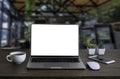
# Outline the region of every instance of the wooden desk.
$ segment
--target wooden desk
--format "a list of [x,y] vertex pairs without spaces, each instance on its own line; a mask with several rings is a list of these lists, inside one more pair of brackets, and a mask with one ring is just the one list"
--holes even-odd
[[[27,70],[26,67],[28,61],[29,53],[31,51],[27,50],[19,50],[21,51],[25,51],[27,53],[27,57],[26,61],[22,64],[21,65],[17,65],[7,62],[7,60],[5,58],[7,54],[13,51],[17,51],[16,50],[12,50],[8,49],[8,50],[3,49],[1,50],[0,51],[0,79],[9,79],[7,78],[16,79],[49,79],[47,78],[52,79],[74,79],[72,78],[77,79],[120,79],[120,50],[110,50],[106,51],[105,57],[106,55],[106,57],[114,59],[116,62],[112,64],[108,65],[100,63],[101,67],[102,68],[98,71],[93,71],[88,68],[85,70]],[[87,61],[89,61],[91,60],[86,57],[88,57],[87,52],[87,50],[82,50],[80,56],[81,54],[82,59],[85,65]]]

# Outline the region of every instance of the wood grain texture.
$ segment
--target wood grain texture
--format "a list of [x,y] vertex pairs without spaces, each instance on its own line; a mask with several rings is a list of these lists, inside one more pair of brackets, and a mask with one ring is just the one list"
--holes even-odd
[[[15,79],[49,79],[47,78],[51,79],[55,78],[53,79],[94,79],[92,78],[97,79],[111,79],[115,78],[116,79],[120,79],[120,50],[107,50],[105,56],[106,57],[113,59],[116,61],[115,63],[107,65],[107,64],[100,63],[101,67],[102,68],[98,71],[94,71],[90,70],[87,66],[87,69],[83,70],[27,70],[26,67],[28,60],[28,59],[30,55],[30,50],[13,50],[1,49],[0,52],[0,79],[10,79],[8,78]],[[15,64],[11,63],[8,62],[5,57],[11,52],[13,51],[23,51],[27,53],[27,57],[24,63],[20,65]],[[81,50],[80,53],[80,55],[85,65],[86,65],[87,60],[88,61],[92,61],[94,60],[88,59],[88,54],[87,50]]]

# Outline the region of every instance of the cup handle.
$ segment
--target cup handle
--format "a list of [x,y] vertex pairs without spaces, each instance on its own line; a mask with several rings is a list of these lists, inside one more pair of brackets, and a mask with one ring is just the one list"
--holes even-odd
[[6,57],[7,61],[12,62],[11,55],[7,55]]

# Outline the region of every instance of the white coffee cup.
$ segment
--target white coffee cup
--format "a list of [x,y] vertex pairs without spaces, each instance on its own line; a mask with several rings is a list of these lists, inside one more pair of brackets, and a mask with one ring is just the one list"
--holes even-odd
[[16,52],[11,52],[10,54],[6,56],[7,61],[10,62],[18,64],[20,64],[24,62],[26,58],[26,53],[21,51],[14,51]]

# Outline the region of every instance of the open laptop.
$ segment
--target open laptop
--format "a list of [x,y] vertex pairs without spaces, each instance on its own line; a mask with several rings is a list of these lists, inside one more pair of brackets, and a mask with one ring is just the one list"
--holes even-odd
[[77,25],[67,25],[49,24],[32,24],[31,29],[31,55],[28,62],[27,67],[29,69],[84,69],[86,68],[81,59],[79,55],[79,26]]

